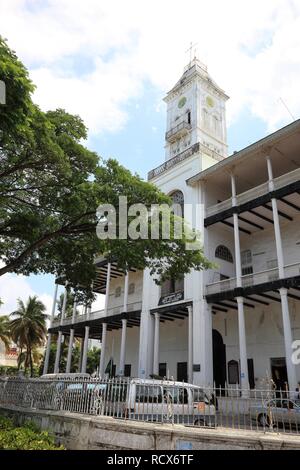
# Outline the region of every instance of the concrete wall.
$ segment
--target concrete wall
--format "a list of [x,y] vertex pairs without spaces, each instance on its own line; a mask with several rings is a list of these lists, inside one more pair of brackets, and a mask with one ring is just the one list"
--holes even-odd
[[274,434],[265,434],[261,432],[240,431],[229,429],[212,429],[208,430],[168,425],[158,425],[145,423],[127,422],[110,418],[94,417],[76,414],[47,411],[30,411],[15,407],[9,409],[0,406],[0,413],[14,418],[17,424],[21,424],[28,420],[35,422],[40,428],[54,434],[58,444],[64,444],[68,450],[185,450],[243,450],[247,449],[254,450],[288,450],[300,448],[300,436],[286,436]]

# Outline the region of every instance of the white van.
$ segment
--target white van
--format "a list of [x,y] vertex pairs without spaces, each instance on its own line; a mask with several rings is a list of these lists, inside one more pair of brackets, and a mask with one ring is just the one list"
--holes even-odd
[[216,407],[212,398],[208,396],[202,388],[198,386],[186,383],[165,380],[133,379],[128,382],[105,384],[100,388],[95,391],[98,396],[94,402],[99,404],[97,414],[150,422],[159,422],[190,425],[209,426],[215,426]]

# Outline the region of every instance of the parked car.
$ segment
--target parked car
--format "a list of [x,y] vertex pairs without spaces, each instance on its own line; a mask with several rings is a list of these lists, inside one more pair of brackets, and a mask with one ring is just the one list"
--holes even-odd
[[149,380],[135,379],[131,381],[129,393],[127,399],[127,413],[129,418],[147,421],[166,422],[179,423],[187,425],[210,426],[215,426],[216,409],[212,401],[212,397],[208,396],[202,388],[198,386],[186,383],[163,380]]
[[127,382],[120,380],[120,382],[81,382],[65,383],[65,387],[60,392],[60,409],[67,411],[93,414],[153,422],[164,422],[181,423],[186,425],[207,426],[215,426],[216,409],[210,397],[205,393],[203,389],[197,386],[180,382],[174,382],[163,380],[153,380],[133,379]]
[[250,415],[251,419],[263,427],[270,427],[271,425],[274,427],[289,426],[291,427],[296,426],[300,426],[300,400],[292,400],[283,398],[279,399],[277,398],[275,399],[269,400],[262,404],[254,406],[250,408]]

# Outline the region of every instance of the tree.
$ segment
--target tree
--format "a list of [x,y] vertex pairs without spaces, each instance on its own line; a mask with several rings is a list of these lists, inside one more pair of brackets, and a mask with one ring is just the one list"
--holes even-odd
[[47,331],[46,324],[47,315],[45,314],[46,306],[34,296],[35,297],[30,297],[25,305],[23,301],[19,299],[18,302],[18,309],[10,314],[11,319],[10,325],[12,340],[20,347],[20,355],[22,356],[23,352],[25,353],[24,362],[25,373],[29,367],[30,369],[30,375],[33,376],[33,353],[38,347],[42,347],[44,345]]
[[[73,310],[75,298],[74,294],[72,294],[67,288],[67,298],[65,314],[65,318],[71,318],[73,314]],[[58,301],[57,308],[58,311],[57,318],[60,318],[63,310],[64,296],[64,294],[61,294]],[[80,314],[78,309],[76,309],[76,310],[76,315]]]
[[99,367],[100,355],[100,349],[96,347],[94,347],[88,351],[87,358],[87,373],[92,374],[96,372]]
[[105,254],[108,260],[116,260],[120,269],[127,270],[131,267],[138,269],[150,268],[152,274],[156,274],[157,282],[194,269],[204,269],[211,266],[204,256],[202,250],[190,251],[185,250],[186,239],[176,240],[172,235],[170,239],[106,240],[99,240],[96,235],[96,227],[98,223],[97,209],[100,204],[111,204],[117,208],[120,196],[128,196],[128,205],[141,203],[148,207],[154,204],[171,203],[170,199],[152,184],[144,182],[138,175],[133,175],[115,160],[102,161],[100,157],[86,148],[82,143],[87,137],[87,129],[79,116],[74,116],[61,109],[44,113],[33,102],[31,96],[34,86],[30,80],[26,69],[9,48],[4,40],[0,38],[0,76],[6,82],[7,96],[7,105],[0,108],[0,243],[1,261],[0,276],[10,272],[27,275],[31,274],[49,273],[62,278],[77,290],[78,301],[88,301],[92,299],[91,286],[95,276],[94,257],[100,253]]
[[[87,373],[91,374],[97,371],[99,365],[100,357],[100,349],[94,347],[88,351],[87,358]],[[79,339],[75,339],[75,342],[72,350],[71,369],[71,373],[80,372],[79,368],[81,351]],[[62,346],[59,367],[60,372],[65,372],[66,368],[67,361],[68,347],[68,342],[69,338],[67,336]],[[55,337],[52,343],[51,342],[50,350],[48,370],[53,372],[55,362],[57,346]],[[44,361],[43,359],[40,365],[39,370],[40,376],[43,372]]]
[[7,316],[0,316],[0,340],[4,343],[6,350],[8,350],[10,346],[11,338],[10,324],[9,320]]

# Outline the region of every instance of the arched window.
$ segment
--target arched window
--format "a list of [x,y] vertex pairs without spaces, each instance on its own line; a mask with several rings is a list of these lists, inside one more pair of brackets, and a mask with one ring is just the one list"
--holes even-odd
[[230,263],[233,263],[233,257],[230,251],[227,247],[223,245],[219,245],[216,249],[215,253],[215,257],[224,261],[226,261]]
[[175,209],[174,211],[175,215],[182,216],[183,218],[184,214],[184,197],[183,193],[179,190],[177,190],[170,194],[170,196],[173,201],[174,205],[177,205],[180,206],[181,212],[180,214],[178,209],[178,211],[176,210],[176,206],[173,208]]

